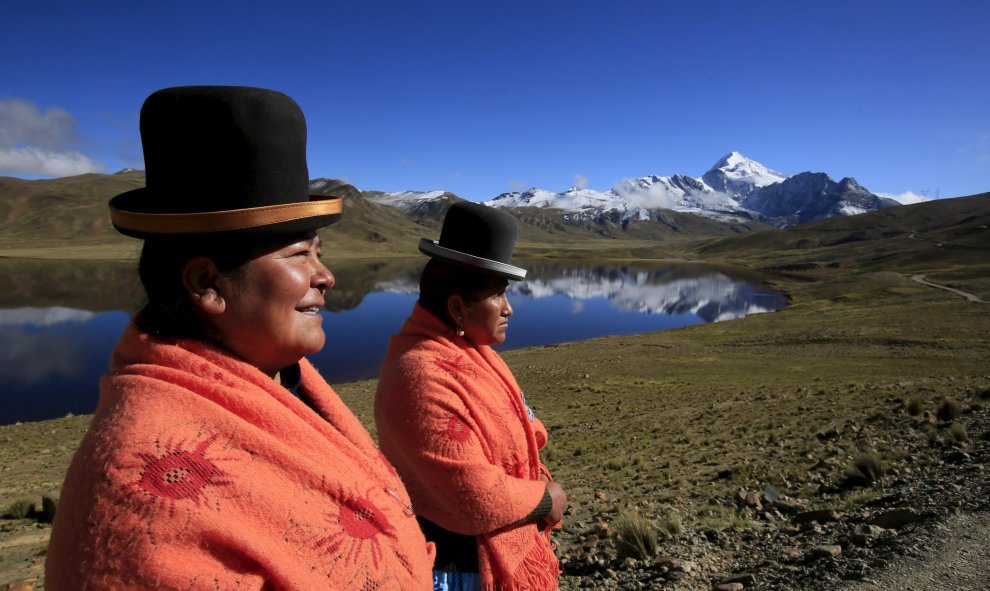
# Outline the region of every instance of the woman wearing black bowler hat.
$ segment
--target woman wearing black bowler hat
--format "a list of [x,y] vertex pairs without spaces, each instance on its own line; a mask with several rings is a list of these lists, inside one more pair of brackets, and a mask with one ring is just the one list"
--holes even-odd
[[421,240],[419,249],[431,258],[421,276],[419,301],[398,335],[393,336],[385,356],[375,401],[375,416],[381,447],[405,480],[426,538],[436,543],[435,590],[556,590],[559,571],[549,532],[559,523],[567,506],[567,494],[550,476],[539,455],[549,435],[528,405],[509,368],[491,346],[504,342],[512,309],[505,291],[509,280],[523,280],[526,271],[509,263],[517,234],[516,219],[505,213],[476,203],[458,202],[446,213],[439,241]]
[[341,198],[309,195],[305,155],[306,129],[301,109],[287,95],[264,89],[240,87],[177,87],[154,92],[143,104],[141,120],[147,187],[119,195],[110,201],[111,220],[121,233],[144,240],[139,272],[148,300],[119,341],[100,385],[100,401],[91,425],[69,468],[62,490],[46,562],[46,589],[427,589],[434,552],[416,524],[404,485],[359,422],[305,358],[325,345],[321,309],[335,278],[322,261],[318,229],[335,222],[342,214]]

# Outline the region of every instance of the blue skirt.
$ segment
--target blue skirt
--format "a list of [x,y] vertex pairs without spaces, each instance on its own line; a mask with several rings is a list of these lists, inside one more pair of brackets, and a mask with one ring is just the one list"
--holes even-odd
[[433,570],[433,587],[434,591],[481,591],[481,581],[478,573],[467,573]]

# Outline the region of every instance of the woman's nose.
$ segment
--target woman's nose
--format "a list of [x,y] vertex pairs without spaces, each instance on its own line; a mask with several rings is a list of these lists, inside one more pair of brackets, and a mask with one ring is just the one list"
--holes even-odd
[[312,286],[321,290],[321,292],[325,292],[333,288],[335,284],[335,278],[331,271],[321,261],[317,261],[317,265],[312,278]]

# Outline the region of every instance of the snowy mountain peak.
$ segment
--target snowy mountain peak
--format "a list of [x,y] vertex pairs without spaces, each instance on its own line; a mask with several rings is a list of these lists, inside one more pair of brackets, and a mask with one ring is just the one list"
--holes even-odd
[[707,185],[716,191],[724,192],[746,197],[756,189],[778,183],[786,180],[788,176],[770,169],[759,163],[747,158],[737,151],[733,151],[718,161],[702,178]]
[[396,207],[407,212],[417,212],[423,214],[436,211],[450,201],[450,193],[441,190],[423,192],[417,191],[387,192],[368,195],[368,200],[373,203]]
[[835,183],[827,174],[806,172],[791,176],[773,170],[734,150],[722,158],[700,178],[677,174],[670,176],[653,175],[622,179],[606,192],[571,187],[560,194],[535,187],[523,192],[505,193],[485,203],[495,207],[536,207],[565,210],[572,219],[597,220],[607,215],[615,217],[625,223],[632,220],[648,221],[654,217],[652,210],[664,209],[695,214],[727,222],[763,221],[778,226],[786,226],[827,217],[852,215],[891,206],[897,202],[875,196],[850,177]]

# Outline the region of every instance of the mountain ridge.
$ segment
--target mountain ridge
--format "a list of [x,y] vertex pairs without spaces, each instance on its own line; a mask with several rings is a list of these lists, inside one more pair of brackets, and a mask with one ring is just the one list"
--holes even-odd
[[584,218],[595,218],[608,211],[619,212],[624,220],[649,219],[651,210],[664,209],[690,213],[728,222],[759,221],[778,227],[784,227],[830,217],[852,215],[899,205],[896,201],[874,195],[849,176],[836,183],[825,173],[806,172],[791,176],[775,171],[734,151],[720,159],[699,178],[676,173],[670,176],[652,175],[622,179],[606,192],[571,187],[560,194],[534,187],[526,191],[504,193],[484,203],[490,206],[508,208],[531,206],[564,210]]

